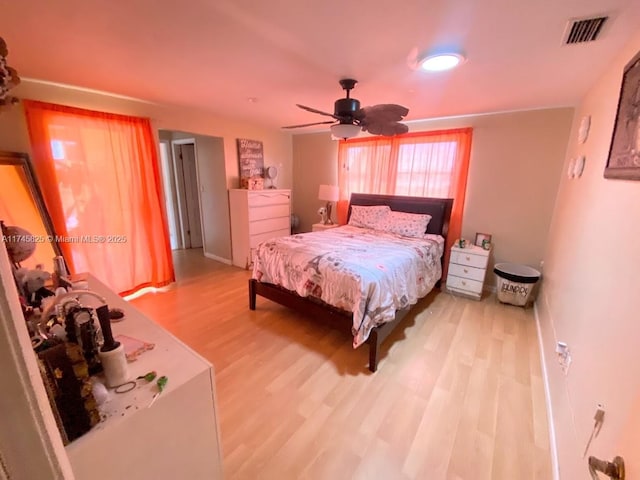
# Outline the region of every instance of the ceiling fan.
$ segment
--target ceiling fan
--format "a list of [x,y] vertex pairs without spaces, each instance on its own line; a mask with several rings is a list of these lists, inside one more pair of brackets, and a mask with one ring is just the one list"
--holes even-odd
[[357,81],[353,79],[342,79],[338,82],[346,92],[346,97],[335,101],[333,114],[302,105],[295,104],[303,110],[334,118],[330,121],[325,121],[282,127],[288,129],[324,124],[332,124],[330,128],[335,137],[344,139],[357,136],[360,130],[376,135],[390,136],[408,132],[408,126],[399,122],[410,112],[406,107],[395,104],[381,104],[361,108],[358,100],[349,96]]

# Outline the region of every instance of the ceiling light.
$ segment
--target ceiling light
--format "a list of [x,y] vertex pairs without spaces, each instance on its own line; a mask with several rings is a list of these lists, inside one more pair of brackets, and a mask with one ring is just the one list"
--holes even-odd
[[455,67],[464,62],[465,58],[463,55],[455,53],[443,53],[439,54],[429,55],[418,61],[419,68],[426,71],[433,72],[443,71],[455,68]]
[[340,123],[331,126],[331,131],[333,136],[337,138],[347,139],[349,138],[356,137],[359,133],[361,129],[358,125],[344,123]]

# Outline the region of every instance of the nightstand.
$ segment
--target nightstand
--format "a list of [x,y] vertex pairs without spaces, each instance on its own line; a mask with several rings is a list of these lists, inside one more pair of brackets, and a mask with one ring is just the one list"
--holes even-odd
[[335,224],[329,224],[317,223],[312,225],[312,231],[314,232],[326,230],[334,228],[339,227],[339,225],[334,223]]
[[477,300],[481,299],[482,293],[490,251],[474,245],[464,248],[460,248],[456,246],[452,247],[450,256],[446,287],[449,292],[466,296]]

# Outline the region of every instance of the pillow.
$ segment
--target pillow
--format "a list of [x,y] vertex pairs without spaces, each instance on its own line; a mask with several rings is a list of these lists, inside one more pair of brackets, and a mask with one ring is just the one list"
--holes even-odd
[[402,212],[390,211],[387,216],[379,221],[375,228],[382,231],[386,232],[414,238],[424,238],[427,226],[432,217],[426,214],[415,214]]
[[351,208],[351,214],[349,218],[348,224],[352,226],[368,228],[373,228],[391,212],[390,206],[361,206],[353,205]]

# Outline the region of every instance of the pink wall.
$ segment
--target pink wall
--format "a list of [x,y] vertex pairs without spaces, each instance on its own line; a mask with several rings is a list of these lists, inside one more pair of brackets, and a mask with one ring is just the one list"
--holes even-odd
[[[640,429],[640,425],[628,426],[630,418],[638,423],[638,400],[640,392],[640,321],[638,313],[640,250],[640,181],[605,180],[603,173],[607,159],[615,119],[623,67],[640,49],[640,35],[636,35],[602,77],[590,90],[577,109],[558,194],[546,251],[542,287],[536,306],[540,322],[561,479],[588,479],[586,459],[581,457],[593,426],[593,416],[598,402],[606,406],[605,422],[598,437],[594,439],[589,454],[609,460],[619,453],[625,455],[631,472],[640,468],[640,450],[627,440],[630,429]],[[554,349],[557,340],[569,344],[573,360],[566,375],[561,370]],[[580,155],[586,155],[586,167],[582,178],[569,180],[565,173],[570,159]],[[579,120],[586,115],[591,115],[591,131],[584,145],[577,141]],[[635,478],[628,471],[627,478]]]

